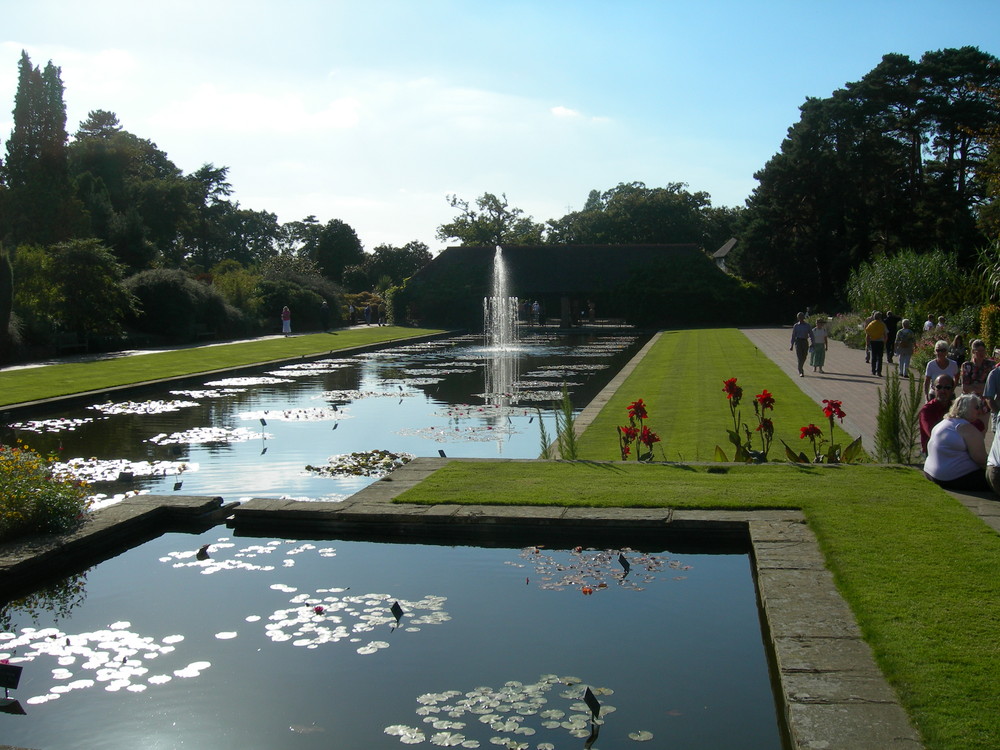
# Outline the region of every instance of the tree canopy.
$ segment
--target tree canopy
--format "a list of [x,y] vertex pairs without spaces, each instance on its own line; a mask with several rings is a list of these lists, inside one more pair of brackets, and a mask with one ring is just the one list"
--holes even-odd
[[474,209],[468,202],[455,195],[448,196],[447,200],[452,207],[459,209],[459,215],[451,222],[438,226],[437,239],[444,241],[455,239],[466,245],[494,246],[508,244],[540,244],[544,227],[529,216],[525,216],[523,210],[510,206],[506,194],[502,193],[499,197],[491,193],[485,193],[476,199]]
[[886,55],[873,71],[825,99],[810,98],[802,105],[800,121],[791,127],[780,151],[755,176],[759,184],[748,201],[745,228],[730,261],[746,279],[760,282],[773,291],[812,301],[829,301],[842,294],[851,269],[874,255],[890,253],[906,248],[922,252],[937,248],[956,253],[959,259],[968,263],[985,240],[977,225],[977,212],[988,199],[988,182],[981,177],[989,155],[988,127],[1000,118],[997,97],[989,95],[1000,87],[1000,66],[996,58],[971,47],[925,53],[918,62],[899,54]]

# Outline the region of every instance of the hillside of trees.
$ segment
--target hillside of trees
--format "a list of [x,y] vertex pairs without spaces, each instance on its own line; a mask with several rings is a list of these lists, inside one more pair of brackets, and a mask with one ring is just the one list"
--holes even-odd
[[[277,330],[277,311],[290,304],[300,331],[318,326],[323,301],[342,319],[347,304],[387,296],[433,257],[428,246],[416,240],[401,247],[382,245],[367,252],[353,228],[338,218],[323,222],[312,216],[281,224],[274,213],[240,207],[226,168],[209,163],[185,175],[156,144],[126,130],[113,112],[95,108],[72,134],[68,133],[61,71],[51,61],[41,69],[22,52],[11,130],[0,163],[0,361],[77,346],[96,350],[151,343],[249,335]],[[709,194],[675,181],[654,188],[635,181],[589,192],[581,209],[542,223],[510,204],[505,194],[485,193],[471,202],[458,196],[446,196],[457,215],[436,231],[441,242],[468,245],[694,243],[711,253],[731,237],[739,239],[728,260],[730,271],[788,306],[847,307],[853,273],[888,259],[943,253],[965,274],[961,292],[938,304],[986,305],[996,294],[995,286],[977,280],[1000,280],[1000,62],[973,47],[926,52],[919,60],[891,53],[867,75],[824,98],[808,98],[777,152],[755,175],[758,185],[743,207],[714,207]]]

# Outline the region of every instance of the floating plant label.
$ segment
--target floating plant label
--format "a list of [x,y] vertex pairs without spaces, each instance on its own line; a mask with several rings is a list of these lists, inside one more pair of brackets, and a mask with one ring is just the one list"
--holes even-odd
[[0,688],[9,689],[16,689],[19,683],[23,667],[18,665],[6,664],[0,664]]

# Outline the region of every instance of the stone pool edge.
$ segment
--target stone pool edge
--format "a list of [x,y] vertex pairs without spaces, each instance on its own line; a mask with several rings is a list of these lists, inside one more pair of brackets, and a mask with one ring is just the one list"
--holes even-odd
[[[150,537],[175,529],[209,528],[224,521],[238,533],[340,533],[415,538],[431,533],[460,534],[463,542],[480,535],[492,538],[518,528],[623,530],[749,536],[765,639],[771,646],[785,724],[793,750],[886,750],[923,748],[920,738],[877,665],[846,602],[838,592],[816,541],[801,512],[792,510],[734,511],[437,505],[427,506],[392,504],[395,497],[449,462],[485,460],[420,458],[341,502],[315,502],[254,498],[243,503],[225,503],[221,497],[139,495],[94,513],[78,531],[0,546],[0,581],[26,580],[86,566]],[[493,459],[497,461],[528,461],[532,459]]]
[[426,506],[393,504],[393,499],[450,461],[528,462],[534,459],[453,459],[419,458],[342,502],[323,503],[255,498],[236,507],[229,525],[235,530],[258,534],[269,528],[294,535],[309,529],[328,534],[373,534],[380,537],[416,537],[449,533],[470,544],[528,527],[538,530],[576,529],[681,532],[685,535],[749,535],[765,638],[771,646],[786,729],[793,750],[918,750],[924,747],[896,695],[881,672],[846,601],[840,596],[817,541],[800,510],[701,510],[451,505]]

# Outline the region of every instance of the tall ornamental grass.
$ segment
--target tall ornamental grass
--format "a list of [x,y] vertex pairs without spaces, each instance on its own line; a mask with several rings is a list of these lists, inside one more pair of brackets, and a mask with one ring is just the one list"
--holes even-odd
[[[939,308],[945,306],[941,293],[945,290],[964,290],[976,285],[968,272],[959,267],[957,256],[942,250],[920,253],[910,250],[902,250],[893,255],[883,255],[862,263],[850,273],[847,290],[851,309],[862,312],[894,310],[897,314],[909,317],[915,326],[921,325],[928,313],[947,314],[952,310]],[[966,305],[980,300],[964,299]]]

